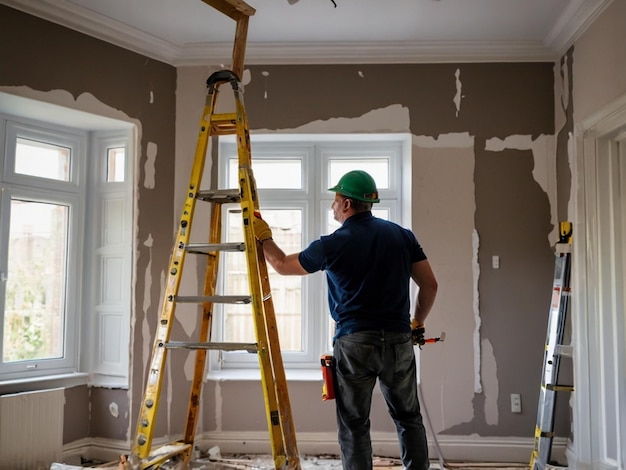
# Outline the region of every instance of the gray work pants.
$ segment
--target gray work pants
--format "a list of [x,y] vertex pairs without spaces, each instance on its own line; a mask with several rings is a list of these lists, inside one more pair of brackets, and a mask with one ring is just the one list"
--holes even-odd
[[338,432],[342,463],[344,470],[372,470],[372,449],[370,435],[370,412],[373,389],[377,379],[388,408],[389,413],[395,424],[399,441],[402,462],[407,470],[425,470],[429,468],[428,453],[426,434],[421,415],[417,392],[415,357],[410,333],[405,333],[378,331],[365,331],[342,336],[335,340],[333,354],[335,360],[336,372],[335,395]]

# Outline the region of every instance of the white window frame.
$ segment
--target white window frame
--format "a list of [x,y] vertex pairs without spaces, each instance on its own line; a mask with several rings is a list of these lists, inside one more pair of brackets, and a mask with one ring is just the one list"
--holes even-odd
[[[42,201],[59,199],[70,206],[71,228],[68,255],[68,275],[71,282],[66,293],[67,309],[65,354],[62,361],[45,361],[46,367],[39,365],[34,369],[0,367],[0,394],[82,384],[128,389],[130,360],[129,352],[134,258],[135,155],[137,135],[133,124],[28,99],[28,106],[19,106],[26,99],[2,94],[0,120],[0,276],[7,271],[7,244],[9,229],[9,213],[11,196]],[[72,148],[70,181],[60,181],[14,173],[15,140],[19,137]],[[107,148],[125,147],[125,181],[105,183]],[[109,226],[110,231],[120,229],[114,243],[102,244],[102,225],[107,222],[103,207],[121,200],[119,229]],[[123,279],[111,286],[99,260],[104,257],[122,264]],[[5,287],[0,280],[0,321],[3,327]],[[111,303],[110,291],[116,292],[116,301]],[[48,122],[39,121],[38,116],[50,117]]]
[[[113,131],[97,131],[92,133],[92,157],[89,170],[90,188],[88,202],[86,232],[85,271],[93,274],[84,289],[88,292],[83,307],[88,319],[85,323],[84,336],[89,339],[83,342],[83,357],[87,358],[86,368],[90,371],[90,385],[124,388],[128,387],[130,360],[130,325],[132,298],[133,258],[132,253],[134,200],[132,193],[134,182],[134,168],[133,135],[131,130]],[[114,148],[125,148],[124,181],[107,181],[107,166],[108,150]]]
[[[251,153],[253,161],[264,158],[301,158],[303,165],[303,190],[278,190],[258,189],[260,209],[291,208],[304,210],[302,249],[321,235],[335,194],[327,190],[334,182],[329,181],[328,163],[331,159],[360,160],[385,155],[389,160],[389,188],[379,188],[381,202],[375,205],[373,209],[387,209],[391,221],[410,227],[410,192],[410,180],[402,176],[404,172],[410,172],[410,135],[400,134],[301,135],[269,134],[251,136]],[[303,277],[302,310],[303,339],[301,352],[282,351],[283,362],[286,370],[319,370],[320,355],[332,351],[332,339],[330,335],[332,320],[328,312],[326,275],[322,272]],[[255,355],[239,352],[212,351],[210,365],[211,372],[258,368],[258,359]],[[218,170],[220,187],[227,188],[227,156],[237,153],[234,137],[220,137]],[[218,341],[224,341],[222,306],[216,305],[213,336]],[[409,209],[402,205],[404,200],[409,205]],[[222,284],[218,280],[218,292]],[[223,274],[223,265],[219,272]]]
[[[70,373],[78,370],[79,328],[79,314],[81,295],[80,255],[83,245],[82,227],[84,218],[84,190],[80,182],[84,181],[85,169],[85,158],[87,137],[86,133],[55,126],[41,127],[33,123],[2,119],[2,123],[6,130],[2,169],[2,191],[0,197],[0,250],[1,255],[0,273],[7,273],[7,252],[9,233],[11,199],[22,199],[35,202],[47,202],[69,206],[66,270],[67,281],[65,293],[64,342],[63,355],[59,358],[41,359],[4,363],[0,362],[0,380],[8,380],[32,378],[46,375]],[[18,138],[33,140],[66,147],[71,149],[70,178],[67,182],[14,173],[16,142]],[[0,285],[0,345],[3,339],[5,290],[6,282],[2,281]]]

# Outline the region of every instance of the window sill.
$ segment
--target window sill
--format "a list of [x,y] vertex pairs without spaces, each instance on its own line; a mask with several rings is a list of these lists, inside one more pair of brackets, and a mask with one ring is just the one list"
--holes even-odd
[[[210,371],[207,375],[207,380],[216,381],[260,381],[261,379],[260,371],[257,369],[228,369],[224,370],[216,370]],[[321,371],[318,369],[286,369],[285,372],[286,378],[288,382],[305,382],[322,381],[322,376]]]
[[38,377],[26,379],[0,380],[0,395],[24,392],[28,392],[58,388],[67,388],[80,385],[87,385],[89,377],[87,373],[72,373],[68,374],[63,374]]

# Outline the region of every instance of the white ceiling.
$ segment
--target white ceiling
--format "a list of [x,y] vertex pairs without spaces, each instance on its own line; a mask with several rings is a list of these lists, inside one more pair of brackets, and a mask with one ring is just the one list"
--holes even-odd
[[[545,61],[557,59],[612,0],[333,0],[249,0],[245,2],[257,10],[250,18],[245,63],[250,64],[321,63],[401,63],[467,61]],[[236,22],[200,0],[0,0],[2,3],[173,65],[204,65],[230,63]]]

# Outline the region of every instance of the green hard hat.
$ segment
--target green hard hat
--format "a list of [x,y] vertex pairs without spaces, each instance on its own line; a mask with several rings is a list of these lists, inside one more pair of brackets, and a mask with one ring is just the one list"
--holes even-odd
[[354,199],[365,202],[378,203],[380,201],[374,179],[367,172],[360,170],[355,170],[347,173],[342,176],[337,184],[333,187],[329,188],[329,190]]

